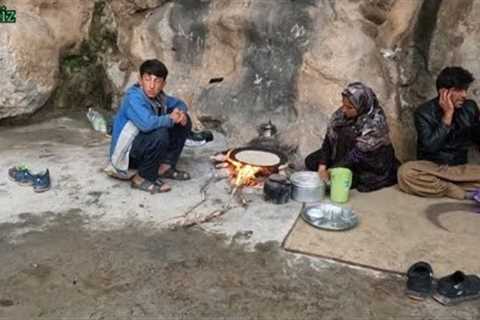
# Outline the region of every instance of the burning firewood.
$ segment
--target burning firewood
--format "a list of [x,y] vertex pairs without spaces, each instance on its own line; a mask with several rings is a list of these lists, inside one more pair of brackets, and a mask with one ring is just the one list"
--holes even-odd
[[226,168],[230,165],[229,164],[228,162],[221,162],[217,164],[214,166],[218,169]]
[[[205,215],[200,216],[194,211],[204,203],[207,197],[206,191],[208,185],[213,178],[209,179],[205,185],[200,190],[202,200],[186,211],[183,215],[175,217],[169,220],[176,220],[170,227],[189,227],[211,221],[211,220],[224,214],[232,208],[238,208],[231,205],[235,198],[241,207],[246,208],[250,201],[245,197],[242,191],[244,187],[262,185],[262,178],[272,173],[272,169],[268,166],[257,166],[234,160],[230,155],[231,150],[215,154],[209,158],[215,163],[215,168],[218,169],[214,176],[216,179],[229,178],[232,188],[228,202],[220,209],[215,210]],[[259,175],[260,179],[257,179],[257,174]]]
[[210,157],[211,160],[217,162],[226,162],[228,158],[227,153],[228,152],[222,153],[224,152],[222,152],[215,154],[216,155]]

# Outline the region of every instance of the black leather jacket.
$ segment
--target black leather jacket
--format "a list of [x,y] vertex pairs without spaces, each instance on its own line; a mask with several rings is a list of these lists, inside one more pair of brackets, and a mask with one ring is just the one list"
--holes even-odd
[[447,127],[442,121],[443,113],[439,104],[438,97],[423,104],[416,110],[414,115],[417,134],[417,160],[428,160],[439,164],[458,165],[467,163],[468,148],[474,143],[480,143],[480,113],[476,103],[472,100],[466,100],[461,108],[456,109],[453,118],[451,126]]

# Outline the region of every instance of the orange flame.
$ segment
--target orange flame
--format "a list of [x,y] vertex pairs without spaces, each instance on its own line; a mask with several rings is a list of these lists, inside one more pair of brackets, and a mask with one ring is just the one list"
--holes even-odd
[[255,184],[255,174],[261,169],[258,167],[247,165],[246,165],[244,166],[238,170],[237,175],[235,182],[235,185],[238,186]]
[[227,157],[228,161],[234,166],[233,171],[233,175],[235,178],[235,186],[239,187],[245,185],[251,186],[256,184],[255,176],[261,169],[261,167],[252,166],[243,164],[234,160],[229,156],[231,152],[227,152]]

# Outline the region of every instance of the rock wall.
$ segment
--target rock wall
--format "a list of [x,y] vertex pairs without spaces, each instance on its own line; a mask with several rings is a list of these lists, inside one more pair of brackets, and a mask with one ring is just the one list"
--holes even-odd
[[47,101],[58,84],[59,62],[61,54],[66,50],[75,48],[85,36],[89,26],[93,2],[89,1],[49,0],[17,0],[13,1],[4,1],[0,3],[10,9],[16,9],[16,23],[8,24],[0,24],[0,71],[2,75],[0,79],[0,119],[25,114],[30,114],[45,105]]
[[[7,7],[18,10],[17,24],[1,25],[0,44],[0,59],[5,76],[0,82],[0,118],[30,113],[43,106],[46,100],[53,97],[55,106],[98,106],[117,107],[123,90],[136,80],[138,67],[142,60],[155,57],[165,62],[170,71],[166,91],[182,98],[188,103],[197,125],[223,130],[231,139],[232,144],[242,144],[254,137],[258,125],[271,119],[278,128],[282,139],[302,156],[320,146],[329,116],[340,105],[340,91],[350,81],[361,80],[374,88],[389,118],[392,137],[399,157],[403,160],[414,158],[415,132],[412,122],[412,111],[419,103],[435,95],[434,80],[439,71],[446,65],[462,65],[479,77],[478,40],[480,2],[471,0],[444,1],[438,0],[347,0],[343,1],[323,0],[112,0],[72,2],[71,1],[5,1]],[[472,88],[472,96],[478,99],[480,82]]]

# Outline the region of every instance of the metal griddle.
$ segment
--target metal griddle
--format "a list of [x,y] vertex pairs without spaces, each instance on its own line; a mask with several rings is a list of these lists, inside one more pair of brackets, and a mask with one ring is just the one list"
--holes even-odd
[[[234,161],[245,165],[258,166],[274,171],[278,171],[279,167],[280,167],[286,164],[288,160],[287,156],[283,153],[279,151],[261,147],[243,147],[239,148],[235,148],[228,152],[228,158]],[[243,161],[237,160],[236,155],[244,151],[255,151],[268,152],[278,156],[280,160],[278,164],[274,165],[269,165],[261,166],[263,165],[254,164]]]

